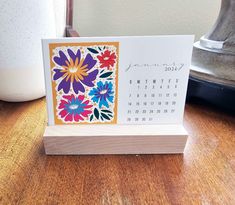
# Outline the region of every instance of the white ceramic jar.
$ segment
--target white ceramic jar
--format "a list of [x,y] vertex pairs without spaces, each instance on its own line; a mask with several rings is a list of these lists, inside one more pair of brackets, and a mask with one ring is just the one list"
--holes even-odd
[[[56,25],[53,0],[9,0],[1,0],[0,3],[0,100],[11,101],[26,101],[39,98],[45,95],[44,80],[43,62],[42,58],[41,39],[46,38],[56,37]],[[60,36],[62,35],[61,26],[64,22],[60,15],[56,16],[60,16],[59,23],[57,21],[60,30],[57,30]],[[56,8],[61,8],[57,3]],[[63,12],[62,16],[65,17]]]

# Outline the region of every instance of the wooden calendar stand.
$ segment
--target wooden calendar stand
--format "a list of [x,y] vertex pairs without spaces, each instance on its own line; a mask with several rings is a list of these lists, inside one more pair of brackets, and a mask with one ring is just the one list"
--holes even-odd
[[56,126],[47,126],[44,135],[44,145],[46,154],[51,155],[83,155],[106,154],[166,154],[183,153],[187,138],[187,133],[182,125],[58,125]]

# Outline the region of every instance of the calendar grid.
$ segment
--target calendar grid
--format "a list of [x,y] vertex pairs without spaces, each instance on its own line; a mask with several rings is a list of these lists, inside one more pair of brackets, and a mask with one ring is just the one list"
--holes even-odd
[[126,119],[126,123],[145,123],[149,122],[150,123],[155,121],[160,118],[165,117],[165,115],[174,115],[177,109],[178,93],[179,87],[180,89],[179,82],[179,78],[162,78],[158,79],[155,78],[151,79],[128,79],[129,88],[127,104]]

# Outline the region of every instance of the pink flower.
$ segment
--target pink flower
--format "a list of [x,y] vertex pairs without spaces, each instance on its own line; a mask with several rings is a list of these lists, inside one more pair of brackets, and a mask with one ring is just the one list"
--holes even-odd
[[85,96],[83,95],[75,96],[72,94],[70,95],[66,95],[62,96],[62,98],[59,104],[58,110],[59,108],[60,112],[59,110],[59,116],[66,122],[77,122],[82,121],[89,116],[92,112],[90,109],[92,106],[93,105],[89,105],[89,100],[84,100]]

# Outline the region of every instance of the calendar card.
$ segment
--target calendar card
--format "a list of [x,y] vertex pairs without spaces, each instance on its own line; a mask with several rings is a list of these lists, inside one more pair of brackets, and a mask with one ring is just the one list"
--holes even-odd
[[182,124],[186,94],[192,51],[194,37],[190,35],[173,35],[171,36],[120,37],[87,37],[52,39],[47,39],[43,40],[43,49],[47,99],[48,121],[50,125],[71,124]]

